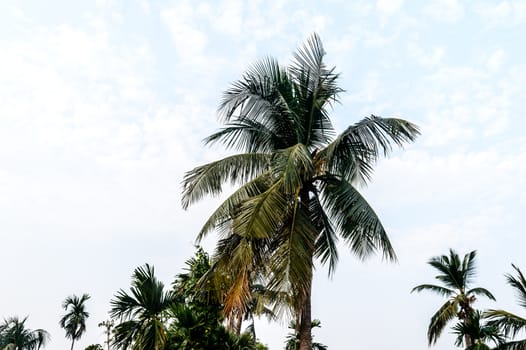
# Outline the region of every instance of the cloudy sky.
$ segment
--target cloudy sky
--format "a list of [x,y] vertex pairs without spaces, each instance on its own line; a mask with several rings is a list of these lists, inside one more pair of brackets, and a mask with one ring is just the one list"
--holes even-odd
[[[326,62],[341,72],[340,84],[346,91],[331,114],[339,131],[369,114],[403,117],[421,126],[422,135],[417,142],[378,164],[372,183],[362,190],[385,223],[400,260],[396,265],[373,258],[363,264],[341,247],[341,260],[334,277],[329,281],[326,269],[318,268],[315,282],[313,316],[322,320],[322,328],[315,331],[315,339],[334,349],[426,349],[427,320],[444,300],[434,295],[409,293],[414,285],[433,281],[434,271],[425,263],[430,257],[446,253],[451,246],[462,254],[478,249],[478,284],[493,291],[499,302],[478,301],[478,307],[503,308],[526,314],[515,306],[514,295],[503,279],[512,262],[525,269],[523,220],[526,207],[526,140],[525,136],[526,66],[526,1],[389,0],[367,1],[147,1],[29,1],[3,0],[0,4],[0,256],[1,262],[0,317],[29,315],[28,327],[48,329],[52,336],[49,350],[61,350],[69,346],[59,325],[62,299],[71,294],[90,293],[88,330],[76,349],[105,340],[98,323],[108,318],[109,301],[118,289],[128,287],[133,269],[146,262],[154,264],[159,277],[168,285],[193,253],[194,236],[218,200],[208,200],[183,212],[180,203],[182,173],[223,154],[223,150],[204,148],[200,140],[219,127],[215,112],[222,93],[255,60],[271,55],[288,64],[292,52],[314,31],[320,33],[327,52]],[[282,349],[287,325],[258,323],[259,337],[273,349]],[[434,348],[439,350],[452,349],[453,337],[446,332]],[[214,246],[214,236],[204,243],[208,251]]]

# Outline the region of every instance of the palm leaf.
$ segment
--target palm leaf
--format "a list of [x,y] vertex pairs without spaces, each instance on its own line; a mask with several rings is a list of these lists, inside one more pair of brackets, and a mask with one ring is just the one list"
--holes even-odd
[[424,290],[428,290],[436,293],[443,296],[447,297],[453,295],[455,292],[453,290],[440,286],[428,284],[423,284],[418,286],[417,286],[412,289],[411,292],[420,292]]
[[526,319],[512,313],[508,312],[504,310],[496,310],[492,309],[485,312],[485,317],[489,319],[491,324],[498,327],[502,329],[505,335],[511,335],[511,337],[515,337],[518,333],[525,329],[526,329]]
[[353,183],[364,184],[370,180],[372,173],[372,167],[382,152],[386,156],[391,152],[393,143],[401,147],[406,143],[414,141],[419,134],[418,126],[401,119],[391,118],[383,118],[372,115],[349,127],[317,155],[321,159],[326,159],[327,168],[330,173],[337,174],[342,177]]
[[439,310],[432,316],[430,324],[428,328],[428,339],[429,345],[434,344],[440,336],[446,325],[451,320],[456,316],[458,307],[456,300],[449,300],[444,303]]
[[310,289],[311,285],[312,271],[313,265],[312,256],[317,233],[315,227],[313,227],[306,209],[299,201],[296,201],[291,215],[289,215],[281,230],[278,234],[274,242],[276,248],[273,252],[269,263],[271,273],[268,283],[268,288],[272,290],[281,291],[291,291],[296,295],[295,302],[301,304],[306,294]]
[[331,222],[323,207],[319,197],[315,192],[310,201],[310,210],[312,223],[313,223],[319,233],[318,237],[315,243],[315,250],[314,254],[316,258],[319,258],[321,263],[324,264],[328,263],[329,270],[328,272],[330,277],[334,273],[338,260],[337,246],[338,238]]
[[220,234],[225,236],[231,233],[231,221],[235,215],[235,211],[239,209],[241,203],[252,197],[262,194],[269,189],[269,175],[263,175],[243,185],[231,195],[222,203],[218,207],[207,220],[198,234],[196,241],[199,242],[209,233],[214,229],[218,229]]
[[183,187],[182,204],[185,209],[190,205],[201,199],[207,195],[216,195],[222,192],[222,186],[227,180],[233,184],[246,182],[261,174],[267,167],[270,159],[268,155],[256,153],[258,154],[240,154],[227,157],[218,161],[212,162],[202,166],[197,167],[186,173],[183,182]]
[[378,217],[372,208],[361,194],[348,182],[329,176],[318,178],[321,182],[320,187],[324,206],[332,219],[337,230],[345,242],[349,245],[352,252],[362,259],[366,258],[373,253],[380,250],[385,258],[392,260],[396,260],[396,255],[385,230]]
[[486,289],[485,288],[477,287],[467,291],[466,295],[481,295],[485,296],[491,300],[496,301],[496,299],[492,293]]

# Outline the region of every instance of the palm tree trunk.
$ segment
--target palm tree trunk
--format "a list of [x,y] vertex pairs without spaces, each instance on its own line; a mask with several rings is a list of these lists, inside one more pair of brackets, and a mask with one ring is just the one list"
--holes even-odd
[[74,342],[75,342],[75,338],[72,338],[72,341],[71,350],[73,350]]
[[312,350],[312,328],[311,324],[312,320],[311,309],[311,301],[312,279],[312,270],[308,277],[308,288],[306,292],[301,310],[300,318],[299,331],[299,350]]

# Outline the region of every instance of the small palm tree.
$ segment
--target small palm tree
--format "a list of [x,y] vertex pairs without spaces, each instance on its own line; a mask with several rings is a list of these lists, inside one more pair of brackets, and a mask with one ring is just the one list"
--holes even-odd
[[[490,319],[490,323],[502,330],[505,335],[514,338],[521,332],[526,331],[526,318],[504,310],[490,310],[484,314],[485,316]],[[505,275],[507,282],[515,291],[517,295],[519,305],[526,308],[526,279],[525,277],[519,268],[512,264],[513,269],[516,271],[517,275],[516,277],[510,274]],[[522,350],[526,349],[526,339],[519,340],[508,341],[498,347],[499,350]]]
[[[466,254],[462,260],[454,250],[450,249],[449,256],[445,255],[434,257],[430,259],[429,264],[440,272],[435,278],[440,281],[443,285],[424,284],[414,287],[411,292],[420,292],[424,290],[428,290],[449,298],[431,318],[427,333],[429,345],[435,344],[437,340],[448,323],[456,317],[463,323],[467,324],[474,311],[472,307],[477,295],[483,295],[494,301],[495,297],[487,290],[479,287],[474,288],[470,288],[476,273],[475,264],[476,250]],[[467,335],[465,338],[465,345],[469,348],[472,344],[470,339]]]
[[111,302],[111,309],[110,314],[112,318],[116,319],[121,322],[115,326],[115,330],[113,344],[116,348],[123,349],[142,350],[146,349],[151,350],[159,350],[164,349],[166,341],[166,327],[164,314],[168,310],[169,306],[175,302],[174,294],[170,291],[164,291],[164,284],[155,277],[153,266],[146,264],[135,269],[132,278],[132,285],[129,293],[121,289]]
[[59,322],[60,326],[66,331],[66,338],[72,339],[71,350],[73,350],[75,341],[79,340],[86,330],[86,321],[90,314],[86,311],[85,302],[91,298],[88,294],[84,293],[80,298],[76,295],[68,296],[63,302],[62,306],[66,313]]
[[466,322],[458,322],[453,328],[453,333],[457,335],[455,346],[462,346],[465,344],[465,340],[469,338],[471,346],[466,348],[466,350],[490,350],[491,348],[487,344],[487,342],[492,342],[498,346],[504,342],[504,337],[497,326],[489,323],[482,323],[481,320],[483,316],[479,310],[474,310]]
[[42,329],[30,330],[25,327],[26,317],[21,320],[16,316],[4,320],[3,324],[0,324],[0,349],[17,350],[37,350],[46,345],[50,337],[48,332]]
[[[300,336],[297,330],[297,325],[295,321],[291,321],[288,328],[294,330],[287,335],[286,342],[285,350],[300,350]],[[329,348],[325,345],[314,341],[312,343],[312,350],[326,350]],[[321,328],[321,321],[317,319],[313,319],[311,323],[311,328]]]

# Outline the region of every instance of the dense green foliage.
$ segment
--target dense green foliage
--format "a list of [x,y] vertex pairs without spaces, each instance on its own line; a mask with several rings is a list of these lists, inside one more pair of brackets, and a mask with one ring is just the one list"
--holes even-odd
[[389,154],[393,145],[401,146],[414,140],[419,133],[417,126],[401,119],[372,116],[355,123],[337,135],[329,117],[329,111],[343,90],[338,85],[338,75],[323,62],[325,52],[319,37],[313,34],[295,54],[291,65],[283,68],[275,59],[269,58],[256,63],[224,93],[219,112],[225,127],[205,139],[207,144],[220,143],[240,153],[198,167],[185,174],[182,204],[184,209],[206,196],[220,194],[225,183],[239,184],[239,188],[221,204],[206,222],[199,235],[199,240],[215,228],[221,235],[214,258],[217,283],[227,290],[223,299],[225,315],[235,318],[247,312],[251,299],[250,281],[262,279],[267,281],[267,288],[277,293],[286,293],[289,306],[299,327],[301,349],[311,349],[311,294],[314,260],[318,260],[333,272],[338,260],[337,243],[339,236],[359,258],[363,259],[378,251],[391,260],[395,260],[395,253],[385,230],[375,212],[356,188],[357,183],[363,185],[370,179],[374,165],[381,155]]
[[135,270],[132,277],[132,285],[129,293],[121,289],[111,302],[112,307],[110,313],[116,322],[113,335],[112,345],[118,349],[147,350],[181,349],[192,350],[204,350],[221,349],[242,350],[263,349],[250,334],[237,335],[227,330],[223,324],[222,306],[215,297],[216,291],[199,285],[201,278],[211,267],[208,255],[199,247],[195,255],[186,262],[187,267],[185,273],[178,274],[171,290],[166,290],[163,283],[155,277],[154,268],[147,264]]
[[21,320],[17,317],[10,317],[0,324],[0,349],[5,350],[37,350],[46,345],[50,337],[47,331],[41,329],[31,330],[26,328],[25,323],[27,320],[27,316]]

